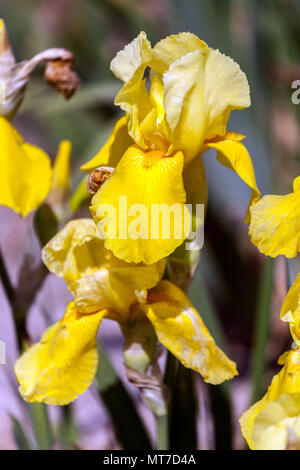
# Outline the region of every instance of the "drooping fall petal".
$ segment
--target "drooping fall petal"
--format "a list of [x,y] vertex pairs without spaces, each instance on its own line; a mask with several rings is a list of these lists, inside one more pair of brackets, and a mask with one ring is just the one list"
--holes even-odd
[[249,232],[252,241],[263,254],[273,257],[284,255],[288,258],[295,257],[300,250],[300,176],[294,180],[294,192],[285,196],[269,195],[265,196],[259,201],[251,207],[251,223],[249,227]]
[[41,402],[54,405],[64,405],[74,400],[90,386],[94,378],[97,369],[98,359],[96,344],[96,334],[101,321],[106,314],[105,310],[88,315],[84,315],[75,310],[74,303],[70,303],[62,320],[47,329],[42,336],[41,341],[28,349],[17,361],[15,365],[15,372],[20,384],[19,390],[22,397],[29,402]]
[[45,199],[51,187],[52,176],[51,161],[47,154],[40,148],[24,142],[21,136],[5,118],[0,117],[0,144],[1,148],[0,157],[0,204],[10,208],[24,217],[37,208]]
[[158,286],[151,290],[148,296],[147,304],[142,307],[155,329],[160,342],[168,349],[182,362],[184,366],[192,369],[200,373],[205,381],[212,384],[218,384],[237,375],[235,364],[218,348],[198,313],[183,292],[173,284],[167,281],[161,281]]
[[[218,161],[228,168],[232,170],[252,189],[252,193],[249,204],[249,209],[251,205],[259,200],[260,193],[256,183],[254,168],[249,154],[245,146],[240,142],[241,136],[230,133],[224,136],[225,138],[216,139],[213,141],[205,143],[205,148],[214,148],[217,152],[217,157]],[[250,214],[248,209],[245,219],[245,223],[250,223]]]
[[[165,157],[159,152],[153,152],[145,153],[136,146],[131,146],[123,156],[112,176],[93,197],[91,211],[98,228],[98,234],[105,237],[105,247],[113,251],[114,255],[128,262],[151,264],[167,256],[178,246],[182,243],[189,233],[190,225],[190,219],[188,211],[184,210],[185,194],[182,178],[183,162],[183,154],[179,152],[171,157]],[[175,203],[175,216],[172,218],[172,208]],[[108,229],[104,230],[107,225]]]

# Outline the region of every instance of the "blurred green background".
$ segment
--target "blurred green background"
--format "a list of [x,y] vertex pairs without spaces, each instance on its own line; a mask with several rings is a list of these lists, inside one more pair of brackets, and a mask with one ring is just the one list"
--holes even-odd
[[[61,139],[70,139],[73,145],[72,160],[72,187],[74,191],[82,176],[78,166],[94,155],[108,137],[120,111],[113,104],[114,97],[120,85],[109,70],[109,65],[116,52],[133,39],[141,30],[145,31],[153,44],[166,35],[184,31],[192,32],[239,63],[250,83],[252,105],[250,109],[232,113],[228,128],[247,136],[245,143],[254,162],[258,185],[263,194],[272,192],[281,193],[290,191],[293,178],[299,174],[300,144],[299,120],[300,107],[292,104],[292,82],[300,79],[300,2],[296,0],[51,0],[0,0],[0,17],[4,18],[17,60],[27,59],[45,48],[62,47],[72,50],[76,58],[74,67],[82,81],[82,86],[70,101],[66,101],[43,81],[43,66],[35,71],[22,106],[14,122],[26,140],[45,148],[53,158]],[[190,296],[217,340],[237,363],[240,375],[231,386],[229,401],[229,387],[204,388],[197,378],[195,393],[198,397],[197,423],[198,435],[185,439],[174,431],[171,440],[175,448],[188,448],[194,446],[201,448],[244,448],[237,420],[252,399],[260,397],[276,367],[276,359],[291,343],[286,327],[279,322],[280,307],[288,285],[297,270],[297,264],[290,264],[288,277],[283,259],[270,264],[251,244],[243,220],[249,197],[249,191],[237,176],[217,163],[213,153],[206,153],[205,158],[209,187],[209,202],[205,232],[205,242],[198,271],[190,291]],[[188,419],[195,419],[196,410],[182,408],[182,396],[189,397],[191,376],[180,378],[189,387],[173,399],[179,411],[173,418],[174,429],[191,425]],[[125,444],[118,435],[115,446],[131,446],[133,442]],[[67,408],[63,424],[68,426],[69,412]],[[72,435],[72,442],[79,446],[78,436]],[[101,425],[99,421],[100,432],[108,432]],[[227,429],[232,423],[232,435]],[[99,441],[94,447],[102,448]],[[112,413],[112,423],[117,426]],[[204,437],[206,430],[210,438]]]

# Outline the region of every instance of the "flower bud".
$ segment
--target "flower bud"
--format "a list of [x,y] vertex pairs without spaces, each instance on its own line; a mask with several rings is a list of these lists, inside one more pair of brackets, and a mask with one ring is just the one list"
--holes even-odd
[[21,103],[24,97],[26,86],[30,78],[30,75],[37,65],[43,62],[47,63],[45,74],[45,79],[68,99],[73,94],[79,86],[80,81],[76,73],[70,69],[74,59],[73,55],[69,50],[55,48],[46,50],[40,53],[36,54],[33,58],[17,63],[14,56],[12,48],[9,41],[4,22],[1,18],[0,20],[0,115],[9,119],[15,114]]

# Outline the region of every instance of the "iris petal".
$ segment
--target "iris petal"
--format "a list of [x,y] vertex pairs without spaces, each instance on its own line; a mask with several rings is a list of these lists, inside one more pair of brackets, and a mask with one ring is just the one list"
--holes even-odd
[[32,402],[41,402],[54,405],[64,405],[74,400],[90,386],[94,378],[97,369],[98,359],[96,344],[96,334],[101,321],[106,314],[105,310],[88,315],[83,315],[76,311],[73,302],[68,307],[62,320],[47,329],[42,336],[41,341],[28,349],[17,361],[15,365],[15,372],[20,384],[19,391],[25,401]]
[[237,374],[235,363],[230,360],[215,343],[209,332],[205,326],[200,316],[183,292],[173,284],[167,281],[161,281],[158,286],[151,290],[149,294],[147,304],[142,307],[155,329],[159,340],[168,349],[182,362],[184,366],[192,369],[200,373],[205,381],[212,384],[219,384],[226,380],[230,379]]

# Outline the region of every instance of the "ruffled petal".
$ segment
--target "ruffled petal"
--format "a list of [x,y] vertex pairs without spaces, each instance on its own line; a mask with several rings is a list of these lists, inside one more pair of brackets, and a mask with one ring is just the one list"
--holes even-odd
[[245,74],[241,70],[239,65],[230,58],[216,50],[210,48],[205,67],[205,104],[206,126],[206,141],[216,136],[225,134],[227,122],[231,111],[235,109],[242,109],[250,106],[250,92],[248,82]]
[[268,403],[265,408],[263,408],[255,421],[253,429],[253,440],[255,443],[255,450],[286,450],[288,446],[293,444],[293,442],[289,442],[289,435],[293,433],[294,437],[296,437],[299,445],[300,431],[300,393],[296,394],[288,394],[282,395],[276,400]]
[[250,223],[250,212],[249,212],[251,205],[260,199],[260,193],[256,183],[255,173],[254,170],[250,155],[244,145],[239,141],[242,136],[231,133],[225,135],[225,138],[220,138],[210,142],[206,142],[205,147],[208,148],[214,148],[217,152],[217,160],[226,167],[235,171],[238,175],[252,190],[249,206],[245,219],[245,223]]
[[205,381],[212,384],[218,384],[237,375],[235,364],[218,348],[198,313],[183,292],[173,284],[167,281],[161,281],[158,286],[151,290],[148,296],[147,304],[142,307],[155,329],[159,340],[169,350],[181,361],[184,366],[192,369],[200,373]]
[[[285,365],[282,369],[273,379],[265,396],[259,401],[250,407],[242,416],[240,421],[242,433],[251,449],[274,449],[277,445],[279,450],[286,447],[287,443],[287,428],[294,425],[294,421],[287,421],[289,416],[295,417],[292,404],[294,400],[295,394],[300,394],[300,349],[296,348],[288,352],[281,356],[279,363]],[[296,407],[296,419],[299,414],[298,407]],[[282,407],[286,407],[283,413]],[[291,396],[288,399],[284,396]]]
[[[183,163],[183,154],[179,152],[171,157],[165,157],[159,152],[144,152],[136,146],[131,146],[123,156],[112,176],[100,189],[92,199],[91,211],[98,228],[98,235],[105,238],[105,247],[113,251],[114,255],[128,262],[151,264],[167,256],[184,241],[189,232],[190,226],[190,217],[188,211],[184,209],[185,193],[182,179]],[[161,216],[162,211],[167,220]],[[171,216],[175,211],[176,217]]]
[[289,322],[291,333],[296,344],[300,346],[300,275],[299,273],[296,279],[291,287],[288,292],[283,303],[280,315],[281,319],[286,322]]
[[121,314],[127,313],[132,303],[136,302],[137,298],[146,297],[146,291],[158,283],[163,275],[165,267],[165,259],[151,265],[129,264],[115,257],[110,250],[105,249],[103,240],[97,237],[95,224],[92,219],[79,219],[70,222],[56,235],[52,238],[44,248],[42,253],[43,261],[51,272],[64,278],[75,298],[75,305],[80,312],[89,313],[105,308],[113,309]]
[[118,120],[113,130],[111,135],[104,145],[94,157],[85,164],[81,166],[81,170],[90,172],[91,171],[99,166],[106,166],[115,167],[121,158],[124,153],[127,149],[133,142],[132,138],[129,136],[127,126],[127,117],[125,116]]
[[160,41],[152,48],[151,67],[158,72],[162,74],[169,68],[172,63],[189,53],[202,49],[207,51],[208,47],[207,44],[192,33],[184,32],[175,35],[171,35]]
[[274,257],[280,255],[284,255],[288,258],[295,257],[300,250],[300,187],[297,185],[300,180],[296,178],[294,182],[294,192],[284,196],[269,195],[265,196],[258,202],[251,207],[251,221],[249,229],[249,233],[252,241],[263,254]]
[[10,208],[24,217],[34,210],[43,202],[50,190],[52,178],[51,160],[43,150],[35,146],[23,142],[22,138],[9,122],[4,118],[0,116],[0,143],[1,147],[0,166],[0,204]]
[[217,136],[225,134],[230,112],[234,109],[241,109],[250,106],[250,95],[248,83],[245,75],[234,61],[228,57],[215,50],[202,48],[184,55],[171,64],[163,76],[164,84],[164,103],[168,122],[173,133],[173,148],[182,150],[187,161],[196,156],[205,140],[210,140]]
[[102,308],[112,309],[124,318],[129,312],[131,305],[146,298],[147,290],[156,285],[162,278],[165,268],[165,260],[161,260],[157,263],[150,265],[134,265],[125,263],[120,260],[120,266],[109,269],[101,269],[97,271],[92,275],[86,276],[74,282],[70,289],[74,295],[77,308],[81,311],[89,313]]
[[105,315],[106,311],[97,312],[90,315],[83,315],[76,310],[72,302],[68,307],[62,320],[47,329],[42,336],[41,341],[28,349],[17,361],[15,365],[15,372],[20,384],[19,390],[22,397],[29,402],[42,402],[53,405],[64,405],[70,403],[86,390],[92,383],[97,369],[98,359],[96,344],[96,334],[101,321]]
[[42,258],[44,263],[52,273],[58,276],[63,277],[68,285],[72,285],[73,282],[79,278],[93,273],[101,267],[112,265],[115,259],[111,253],[107,251],[104,247],[103,241],[96,236],[96,228],[92,219],[77,219],[71,221],[46,244],[42,251]]
[[127,83],[133,76],[136,71],[140,66],[145,64],[149,61],[151,54],[151,45],[147,38],[145,32],[141,32],[132,42],[125,46],[123,50],[119,51],[111,63],[111,70],[117,78]]

